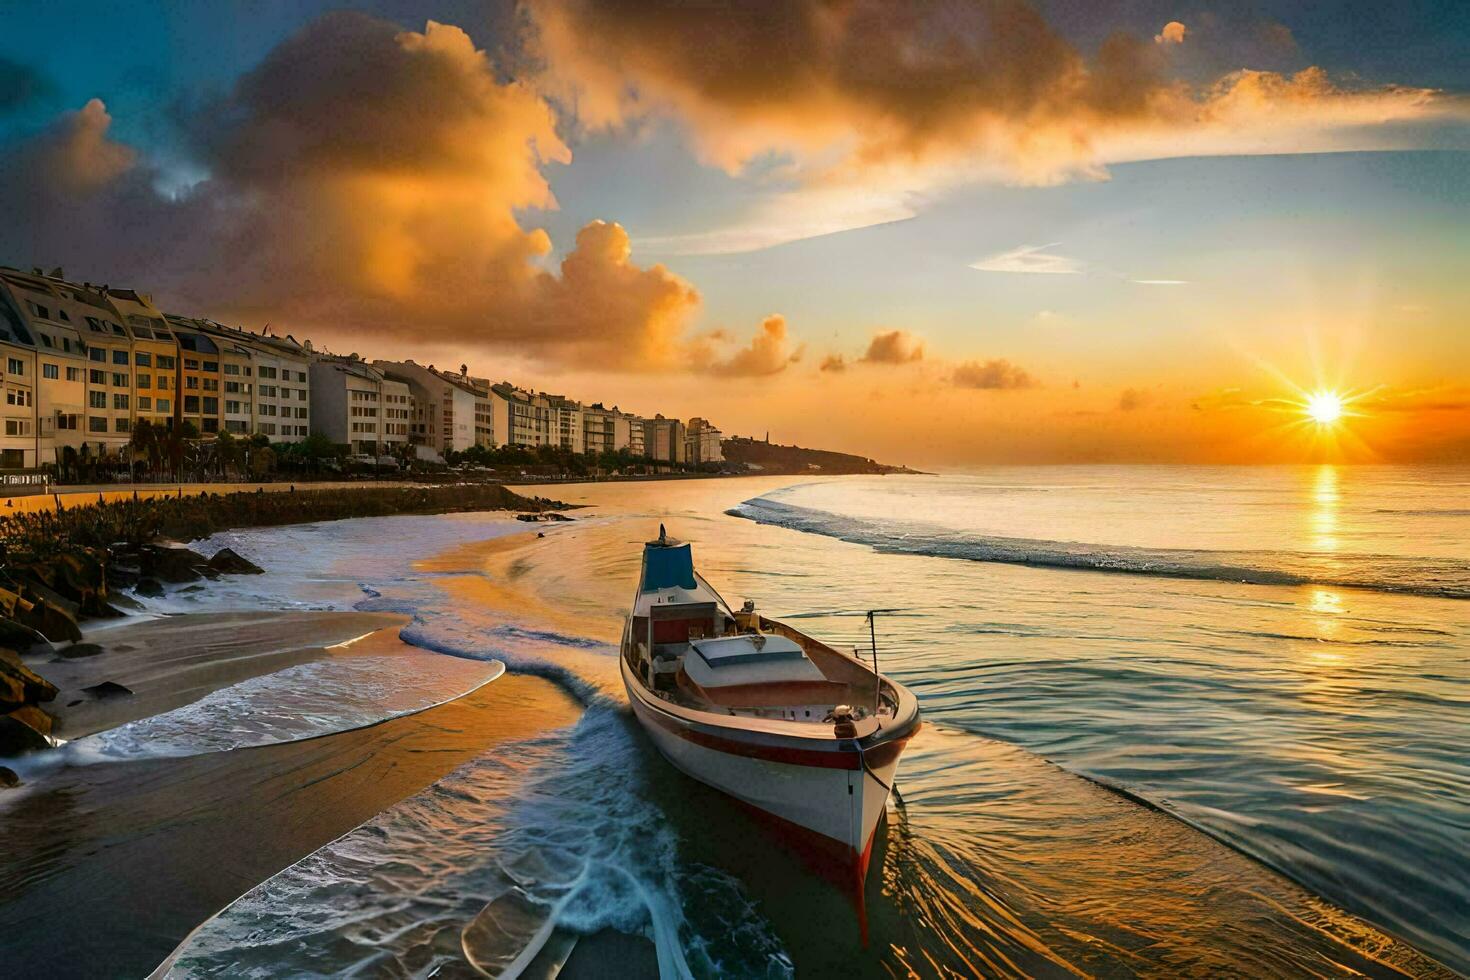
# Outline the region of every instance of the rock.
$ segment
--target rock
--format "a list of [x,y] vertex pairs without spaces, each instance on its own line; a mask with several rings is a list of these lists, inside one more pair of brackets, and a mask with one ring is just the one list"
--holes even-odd
[[136,594],[147,597],[161,597],[164,593],[164,589],[162,584],[158,579],[151,577],[143,577],[138,580],[135,590]]
[[109,564],[106,571],[106,581],[111,589],[130,588],[136,585],[142,576],[141,568],[135,565],[114,562]]
[[14,788],[22,784],[18,775],[11,769],[0,765],[0,788]]
[[96,656],[105,652],[103,647],[96,643],[84,642],[77,642],[68,646],[56,648],[55,653],[57,657],[68,660],[86,658]]
[[54,700],[58,692],[56,687],[32,671],[23,664],[17,654],[7,649],[0,649],[0,690],[8,688],[14,691],[15,683],[6,684],[3,680],[8,678],[11,682],[19,682],[20,703],[48,702]]
[[208,567],[225,574],[264,574],[264,569],[247,560],[231,549],[227,547],[222,549],[209,559]]
[[187,548],[151,546],[140,553],[142,571],[145,575],[170,583],[182,583],[193,582],[202,577],[200,570],[208,561],[201,555]]
[[81,689],[95,700],[106,700],[131,696],[135,693],[125,686],[112,681],[106,681]]
[[82,635],[74,616],[64,608],[40,596],[34,596],[32,608],[19,617],[21,623],[35,630],[51,641],[73,641],[80,640]]
[[22,652],[28,652],[37,647],[44,648],[44,652],[50,652],[51,644],[45,637],[35,630],[12,619],[0,617],[0,646]]
[[145,607],[141,603],[131,596],[121,593],[116,593],[109,596],[106,607],[109,611],[106,615],[115,616],[122,616],[127,615],[129,611],[142,611]]
[[548,521],[559,522],[568,522],[574,519],[560,513],[552,511],[547,511],[544,515],[543,519]]
[[0,716],[0,756],[15,756],[26,752],[48,748],[51,744],[45,736],[51,731],[51,717],[35,706],[25,706]]

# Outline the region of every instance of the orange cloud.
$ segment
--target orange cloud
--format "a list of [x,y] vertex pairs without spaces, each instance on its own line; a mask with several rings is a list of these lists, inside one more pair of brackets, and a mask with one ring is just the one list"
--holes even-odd
[[1163,45],[1184,43],[1187,33],[1187,28],[1183,23],[1176,21],[1170,21],[1164,25],[1159,34],[1154,35],[1154,43]]
[[866,351],[860,360],[865,363],[890,365],[916,362],[923,359],[924,353],[923,345],[905,331],[893,330],[876,334],[871,340]]
[[874,0],[729,5],[529,0],[529,47],[541,62],[541,82],[582,124],[593,129],[617,128],[650,117],[673,117],[685,125],[701,158],[734,173],[773,156],[790,162],[782,172],[815,183],[861,184],[866,190],[920,189],[986,174],[1037,183],[1096,173],[1108,162],[1192,153],[1287,152],[1348,140],[1365,149],[1381,138],[1354,128],[1465,110],[1425,89],[1302,84],[1303,77],[1239,71],[1201,89],[1173,75],[1163,48],[1187,37],[1183,23],[1167,23],[1154,42],[1115,32],[1089,58],[1059,34],[1036,9],[1018,0],[892,4]]
[[766,317],[749,345],[722,359],[703,359],[702,369],[714,374],[737,377],[772,375],[783,371],[787,366],[800,360],[805,348],[790,349],[785,318],[777,313]]
[[989,390],[1010,390],[1037,387],[1040,383],[1025,370],[1005,359],[992,359],[984,362],[972,361],[962,363],[956,366],[951,377],[952,384],[960,388]]
[[[279,45],[223,98],[207,104],[188,124],[210,177],[176,200],[155,192],[155,173],[133,150],[109,138],[110,115],[96,100],[2,161],[8,179],[0,184],[0,249],[101,279],[127,278],[151,287],[182,311],[275,325],[351,345],[364,334],[458,347],[508,347],[548,363],[613,370],[686,370],[698,347],[688,334],[701,302],[697,288],[661,265],[638,266],[623,227],[598,220],[584,227],[554,273],[543,267],[553,245],[544,230],[522,224],[520,211],[556,207],[544,170],[571,161],[551,106],[527,84],[506,80],[460,28],[431,22],[420,34],[356,12],[324,15]],[[772,345],[769,327],[740,365],[753,365]]]

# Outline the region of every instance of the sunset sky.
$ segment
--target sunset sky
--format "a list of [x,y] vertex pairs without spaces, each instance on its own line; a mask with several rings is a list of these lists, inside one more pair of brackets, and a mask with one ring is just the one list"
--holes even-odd
[[[1152,2],[752,3],[360,3],[0,3],[0,265],[63,267],[69,276],[151,290],[166,310],[307,337],[341,352],[414,357],[649,415],[708,416],[725,430],[932,467],[994,462],[1169,461],[1470,461],[1470,5],[1459,3]],[[1319,389],[1344,395],[1345,417],[1329,426],[1308,421],[1300,404]]]

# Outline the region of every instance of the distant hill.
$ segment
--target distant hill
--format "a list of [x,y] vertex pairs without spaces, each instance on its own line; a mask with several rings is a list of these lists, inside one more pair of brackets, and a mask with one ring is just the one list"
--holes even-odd
[[768,472],[781,474],[818,472],[829,474],[878,474],[919,472],[906,467],[883,464],[869,458],[839,452],[775,444],[739,436],[722,440],[722,451],[727,462],[747,464]]

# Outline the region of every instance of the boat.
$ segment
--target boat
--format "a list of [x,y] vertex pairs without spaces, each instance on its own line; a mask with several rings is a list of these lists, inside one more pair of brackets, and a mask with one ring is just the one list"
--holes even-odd
[[735,612],[694,568],[690,545],[671,539],[661,524],[658,537],[644,546],[640,578],[621,644],[621,673],[634,713],[658,750],[674,767],[759,812],[823,856],[836,859],[861,882],[866,878],[876,832],[884,818],[903,750],[922,725],[917,699],[908,689],[878,672],[875,642],[872,665],[757,612],[751,601]]

